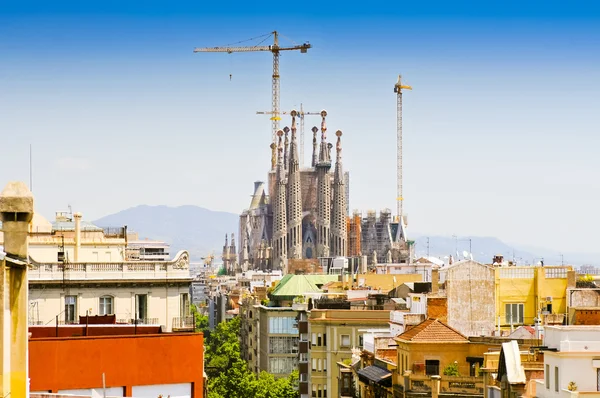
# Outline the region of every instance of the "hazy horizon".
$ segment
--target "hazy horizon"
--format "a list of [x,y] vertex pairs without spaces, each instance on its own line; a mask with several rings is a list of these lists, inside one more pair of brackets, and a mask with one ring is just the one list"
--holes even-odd
[[[238,214],[248,206],[254,180],[265,180],[270,161],[270,121],[255,111],[270,110],[271,53],[193,54],[193,47],[226,45],[277,30],[283,34],[282,43],[309,41],[313,46],[307,54],[285,53],[281,56],[281,108],[286,111],[303,104],[306,111],[328,110],[328,131],[343,130],[344,168],[350,172],[350,210],[389,209],[396,213],[396,98],[392,88],[399,73],[414,89],[404,94],[404,206],[411,230],[446,236],[494,236],[504,241],[571,252],[595,252],[600,214],[594,205],[600,192],[600,168],[596,86],[600,83],[600,5],[550,2],[505,2],[501,7],[468,2],[407,3],[370,5],[303,3],[285,10],[275,4],[219,4],[139,2],[74,2],[48,3],[35,1],[6,4],[0,18],[0,88],[2,146],[4,151],[0,159],[0,186],[11,180],[29,181],[29,145],[33,145],[33,189],[37,210],[47,218],[70,205],[90,221],[139,204],[192,205]],[[320,121],[306,117],[305,164],[310,156],[310,128]],[[284,116],[280,126],[290,124]]]

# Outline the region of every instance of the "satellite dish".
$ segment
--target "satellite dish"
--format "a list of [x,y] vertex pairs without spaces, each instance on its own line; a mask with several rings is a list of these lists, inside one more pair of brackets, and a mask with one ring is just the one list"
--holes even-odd
[[468,259],[469,257],[469,255],[470,253],[466,251],[464,251],[462,252],[463,256],[464,259]]

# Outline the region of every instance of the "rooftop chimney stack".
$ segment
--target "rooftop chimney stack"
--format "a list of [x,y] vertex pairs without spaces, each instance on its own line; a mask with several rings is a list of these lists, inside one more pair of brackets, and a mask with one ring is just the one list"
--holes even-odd
[[0,339],[2,346],[0,364],[0,394],[4,397],[26,397],[28,386],[28,283],[27,279],[28,257],[28,238],[29,226],[33,216],[33,195],[23,182],[9,182],[0,195],[0,214],[4,236],[4,250],[6,254],[5,258],[0,261],[0,280],[2,291],[0,295],[0,305],[3,310],[0,319]]
[[82,214],[78,212],[77,212],[73,214],[73,215],[75,226],[75,237],[74,258],[74,262],[79,262],[79,253],[81,245],[81,224]]

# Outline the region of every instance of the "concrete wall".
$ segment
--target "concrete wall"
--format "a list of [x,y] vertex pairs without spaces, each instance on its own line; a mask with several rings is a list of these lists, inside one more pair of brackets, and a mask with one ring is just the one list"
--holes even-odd
[[203,355],[204,345],[202,333],[182,334],[108,337],[33,339],[29,340],[29,367],[31,383],[31,391],[51,391],[96,389],[102,386],[102,374],[105,373],[106,387],[111,388],[122,388],[125,396],[133,396],[135,386],[154,386],[137,391],[150,391],[154,394],[157,385],[162,385],[165,396],[171,391],[178,393],[184,391],[176,386],[189,385],[192,398],[202,398],[203,384]]
[[465,335],[470,336],[483,334],[488,335],[494,330],[495,309],[494,288],[494,268],[470,260],[459,262],[447,269],[446,284],[448,324]]
[[172,318],[180,316],[180,294],[189,292],[189,288],[185,286],[167,286],[163,284],[151,286],[115,286],[81,287],[75,286],[64,288],[47,287],[43,289],[29,289],[29,312],[30,323],[35,321],[39,324],[55,324],[55,317],[59,314],[59,321],[64,321],[65,299],[66,294],[77,296],[77,316],[86,316],[86,310],[90,310],[89,315],[99,315],[100,296],[113,296],[113,312],[118,320],[133,319],[135,315],[135,294],[148,294],[148,301],[147,318],[158,318],[158,325],[164,325],[171,331]]

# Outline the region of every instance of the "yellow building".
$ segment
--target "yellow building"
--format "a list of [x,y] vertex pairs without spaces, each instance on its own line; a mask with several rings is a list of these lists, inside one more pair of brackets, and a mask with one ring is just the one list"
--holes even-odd
[[350,360],[352,356],[352,349],[362,347],[362,335],[370,329],[389,328],[390,310],[322,309],[311,309],[309,317],[309,329],[311,341],[310,358],[309,362],[311,390],[309,394],[313,397],[338,397],[337,363]]
[[480,375],[479,370],[483,363],[484,354],[489,348],[488,344],[472,344],[467,337],[437,319],[430,318],[396,337],[397,347],[397,372],[393,375],[394,393],[398,396],[412,397],[419,396],[436,388],[436,382],[440,383],[438,390],[463,396],[483,396],[483,379]]
[[575,273],[571,266],[520,266],[516,267],[497,267],[495,272],[496,322],[501,328],[508,328],[512,325],[533,325],[535,317],[547,324],[562,324],[566,316],[567,310],[566,291],[568,287],[575,287]]

